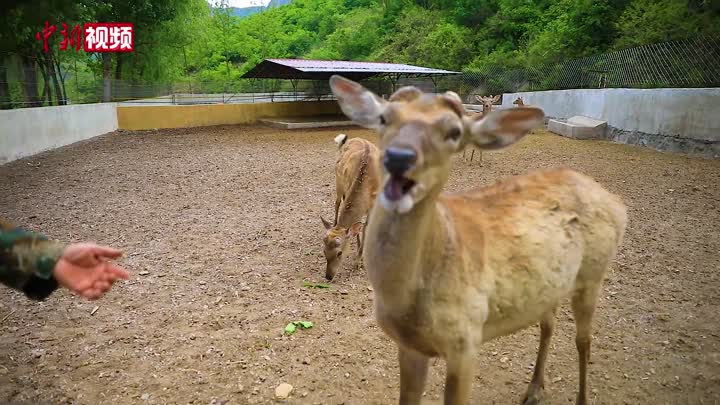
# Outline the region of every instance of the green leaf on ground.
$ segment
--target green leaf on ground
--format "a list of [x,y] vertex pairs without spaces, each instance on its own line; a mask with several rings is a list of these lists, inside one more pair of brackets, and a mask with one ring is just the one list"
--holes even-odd
[[289,335],[294,334],[297,330],[298,325],[300,328],[304,329],[309,329],[313,327],[314,323],[310,321],[295,321],[287,324],[284,329],[284,332]]

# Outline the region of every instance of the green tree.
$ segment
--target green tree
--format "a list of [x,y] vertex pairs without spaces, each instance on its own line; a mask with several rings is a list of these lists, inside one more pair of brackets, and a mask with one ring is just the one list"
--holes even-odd
[[646,44],[686,38],[703,33],[707,34],[720,32],[720,3],[715,2],[715,9],[710,1],[693,2],[686,0],[668,0],[660,2],[651,0],[633,0],[622,13],[615,24],[619,33],[619,37],[614,47],[619,49]]

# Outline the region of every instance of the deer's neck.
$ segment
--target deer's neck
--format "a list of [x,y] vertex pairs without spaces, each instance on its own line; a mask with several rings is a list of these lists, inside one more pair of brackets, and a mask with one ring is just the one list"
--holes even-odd
[[431,269],[443,253],[432,251],[447,245],[447,228],[440,208],[437,203],[437,195],[428,195],[408,213],[402,215],[387,211],[377,202],[371,211],[365,234],[364,262],[371,282],[378,298],[390,305],[403,305],[410,304],[414,295],[423,283],[422,269]]

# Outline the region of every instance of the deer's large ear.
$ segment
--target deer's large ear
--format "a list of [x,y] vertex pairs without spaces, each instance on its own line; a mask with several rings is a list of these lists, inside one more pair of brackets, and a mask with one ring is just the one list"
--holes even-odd
[[494,96],[492,100],[493,104],[499,102],[501,97],[501,96],[499,93],[499,95]]
[[338,99],[338,102],[343,112],[352,120],[356,123],[367,128],[374,129],[379,129],[381,125],[381,115],[387,102],[357,83],[334,74],[330,79],[330,86],[333,93]]
[[544,119],[544,114],[541,109],[533,107],[520,107],[511,109],[492,111],[478,120],[471,118],[466,118],[465,122],[466,130],[469,135],[469,140],[475,144],[480,148],[489,150],[498,149],[508,146],[518,141],[532,129],[536,127],[542,123]]
[[452,91],[447,91],[441,95],[441,99],[461,117],[466,116],[466,111],[463,105],[461,97],[456,93]]

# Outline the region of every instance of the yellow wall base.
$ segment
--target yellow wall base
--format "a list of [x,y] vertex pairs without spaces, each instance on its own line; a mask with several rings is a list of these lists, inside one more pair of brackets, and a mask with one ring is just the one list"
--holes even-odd
[[225,104],[169,106],[117,106],[118,128],[126,130],[145,130],[150,129],[192,127],[235,124],[251,124],[262,118],[291,117],[333,114],[342,114],[337,101],[320,101],[316,102],[287,102],[244,104]]

